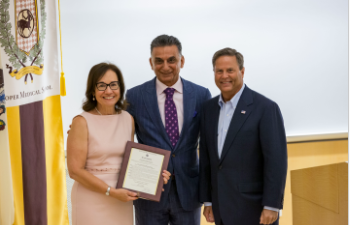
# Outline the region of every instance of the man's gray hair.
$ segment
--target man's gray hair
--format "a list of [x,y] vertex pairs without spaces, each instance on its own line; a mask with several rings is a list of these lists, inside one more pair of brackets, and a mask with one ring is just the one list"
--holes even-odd
[[160,35],[153,40],[151,44],[151,54],[153,49],[153,48],[158,47],[162,47],[176,45],[178,49],[179,54],[182,55],[182,47],[180,42],[176,37],[167,35]]

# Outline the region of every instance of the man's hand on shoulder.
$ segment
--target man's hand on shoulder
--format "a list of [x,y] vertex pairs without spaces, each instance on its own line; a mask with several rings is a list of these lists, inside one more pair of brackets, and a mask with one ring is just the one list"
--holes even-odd
[[265,224],[263,225],[267,224],[266,225],[274,223],[276,221],[278,217],[278,212],[266,209],[263,209],[262,213],[261,214],[260,220],[260,224]]
[[212,206],[205,206],[203,211],[203,215],[204,215],[207,221],[208,222],[212,223],[215,222],[214,215],[213,216]]

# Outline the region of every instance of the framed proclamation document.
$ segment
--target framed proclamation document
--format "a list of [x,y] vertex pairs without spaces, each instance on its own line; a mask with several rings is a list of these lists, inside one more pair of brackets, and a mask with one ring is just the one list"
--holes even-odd
[[126,145],[121,169],[118,180],[117,187],[115,188],[122,188],[127,189],[131,191],[137,192],[139,197],[145,199],[159,202],[160,201],[163,185],[163,180],[162,171],[167,169],[168,164],[171,152],[170,151],[153,147],[128,141]]

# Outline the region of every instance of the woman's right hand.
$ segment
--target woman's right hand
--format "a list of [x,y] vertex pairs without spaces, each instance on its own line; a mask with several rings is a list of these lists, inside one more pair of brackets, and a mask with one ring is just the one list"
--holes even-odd
[[123,202],[126,202],[136,200],[138,199],[138,194],[135,192],[134,192],[121,188],[117,189],[114,189],[114,191],[112,191],[111,196],[114,197]]

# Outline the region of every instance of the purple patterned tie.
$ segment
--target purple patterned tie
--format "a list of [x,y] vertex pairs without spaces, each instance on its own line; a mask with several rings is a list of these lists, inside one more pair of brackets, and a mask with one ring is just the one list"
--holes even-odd
[[170,140],[173,147],[175,146],[179,138],[178,121],[177,113],[175,104],[173,100],[173,97],[175,89],[173,88],[168,88],[164,90],[165,95],[166,93],[165,110],[165,128]]

